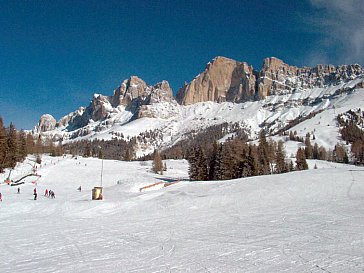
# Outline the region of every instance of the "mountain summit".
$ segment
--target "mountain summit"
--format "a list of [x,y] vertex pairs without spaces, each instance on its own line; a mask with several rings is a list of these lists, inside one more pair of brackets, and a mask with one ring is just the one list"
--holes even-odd
[[[167,80],[150,86],[140,78],[133,76],[126,80],[109,96],[95,94],[87,107],[82,107],[57,121],[50,115],[44,115],[32,132],[37,135],[64,143],[82,140],[121,140],[127,143],[132,143],[136,157],[153,152],[155,148],[162,149],[168,148],[182,141],[193,137],[210,128],[210,133],[219,128],[221,135],[228,135],[239,130],[249,131],[249,138],[254,139],[262,128],[271,134],[299,128],[302,137],[307,133],[313,134],[311,127],[315,127],[316,142],[330,149],[336,144],[340,129],[336,123],[337,115],[355,108],[363,108],[364,71],[360,65],[318,65],[314,67],[300,67],[291,66],[274,57],[266,58],[260,71],[256,71],[249,64],[222,57],[217,57],[208,63],[204,71],[179,90],[175,99]],[[308,120],[319,114],[320,119],[311,124]]]
[[206,66],[205,70],[189,83],[184,85],[178,92],[176,98],[180,104],[187,105],[199,102],[208,101],[222,102],[226,101],[233,102],[242,102],[263,99],[268,96],[278,94],[291,94],[300,89],[311,89],[317,87],[321,87],[332,85],[351,80],[363,75],[363,68],[359,65],[342,65],[336,67],[332,65],[318,65],[314,67],[306,67],[300,68],[288,65],[278,58],[272,57],[264,59],[261,70],[257,71],[251,66],[245,62],[240,62],[223,57],[217,57]]

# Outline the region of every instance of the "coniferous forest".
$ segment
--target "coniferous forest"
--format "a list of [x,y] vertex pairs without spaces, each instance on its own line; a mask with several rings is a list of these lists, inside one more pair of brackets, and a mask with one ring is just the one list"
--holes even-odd
[[26,134],[23,130],[17,131],[15,126],[12,122],[8,127],[5,127],[2,117],[0,117],[0,172],[3,172],[5,168],[14,168],[18,162],[22,162],[28,154],[37,154],[48,153],[55,156],[64,154],[61,146],[55,146],[51,141],[44,143],[39,139],[34,139],[31,133]]
[[211,149],[206,150],[200,147],[195,147],[188,158],[189,164],[189,175],[191,180],[224,180],[261,175],[284,173],[295,170],[304,170],[308,168],[304,151],[300,149],[297,154],[295,163],[285,160],[285,153],[282,140],[278,142],[266,139],[265,133],[262,129],[260,133],[258,145],[249,143],[243,138],[234,138],[222,143],[215,142]]
[[[342,139],[352,146],[349,154],[345,145],[339,143],[330,151],[316,144],[312,145],[311,140],[315,140],[314,133],[307,133],[305,137],[299,137],[296,132],[288,131],[281,132],[280,136],[286,136],[286,140],[302,142],[302,147],[297,150],[296,159],[287,161],[283,141],[276,142],[266,138],[266,133],[263,129],[260,133],[258,142],[254,144],[248,141],[248,132],[235,124],[231,126],[223,124],[210,127],[203,131],[192,134],[187,138],[164,150],[139,158],[135,158],[134,146],[137,142],[137,138],[126,140],[114,139],[110,141],[99,140],[71,142],[65,145],[56,145],[50,140],[43,140],[39,137],[35,139],[31,133],[26,133],[22,130],[18,131],[12,122],[6,127],[0,116],[0,173],[6,168],[14,168],[17,162],[23,161],[28,154],[37,154],[48,153],[54,156],[61,155],[65,152],[75,155],[124,160],[154,160],[153,167],[155,172],[162,172],[164,167],[161,161],[163,159],[187,159],[189,163],[189,175],[191,180],[225,180],[238,178],[308,169],[306,159],[315,159],[332,161],[342,163],[364,164],[364,134],[362,129],[364,121],[364,113],[359,109],[349,111],[337,117]],[[221,143],[217,141],[230,131],[234,133],[232,137]]]

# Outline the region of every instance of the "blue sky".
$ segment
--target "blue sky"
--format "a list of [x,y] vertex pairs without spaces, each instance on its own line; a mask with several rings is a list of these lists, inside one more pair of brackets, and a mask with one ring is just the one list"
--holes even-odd
[[87,106],[94,92],[112,96],[113,91],[125,79],[133,75],[139,76],[149,84],[154,84],[164,79],[169,81],[175,94],[182,85],[204,69],[206,63],[216,56],[225,56],[252,64],[256,69],[260,69],[264,57],[275,56],[290,64],[300,66],[321,63],[364,63],[364,24],[362,18],[364,5],[362,0],[341,0],[265,1],[226,0],[222,1],[161,1],[87,1],[45,0],[24,1],[0,1],[0,114],[7,124],[14,122],[17,128],[31,129],[43,113],[50,113],[57,119],[82,106]]

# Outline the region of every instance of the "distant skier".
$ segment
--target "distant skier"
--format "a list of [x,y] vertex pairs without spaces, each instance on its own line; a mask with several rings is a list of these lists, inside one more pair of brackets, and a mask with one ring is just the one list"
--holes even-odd
[[82,192],[81,191],[81,186],[79,186],[78,189],[78,191]]
[[34,200],[37,200],[37,193],[35,191],[34,196]]
[[17,193],[20,194],[20,187],[17,188]]
[[49,193],[47,188],[45,191],[45,192],[44,196],[49,197]]
[[51,198],[54,199],[55,198],[55,194],[54,191],[51,191]]
[[37,192],[36,188],[34,188],[33,193],[34,194],[38,193]]
[[2,203],[2,193],[0,191],[0,200]]

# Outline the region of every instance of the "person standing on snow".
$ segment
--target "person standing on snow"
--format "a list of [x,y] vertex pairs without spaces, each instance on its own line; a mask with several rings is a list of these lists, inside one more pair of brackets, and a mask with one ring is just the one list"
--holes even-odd
[[0,191],[0,200],[2,203],[2,193]]
[[20,193],[20,187],[18,187],[17,192],[19,195]]
[[45,192],[44,196],[48,197],[49,195],[48,189],[46,189]]

